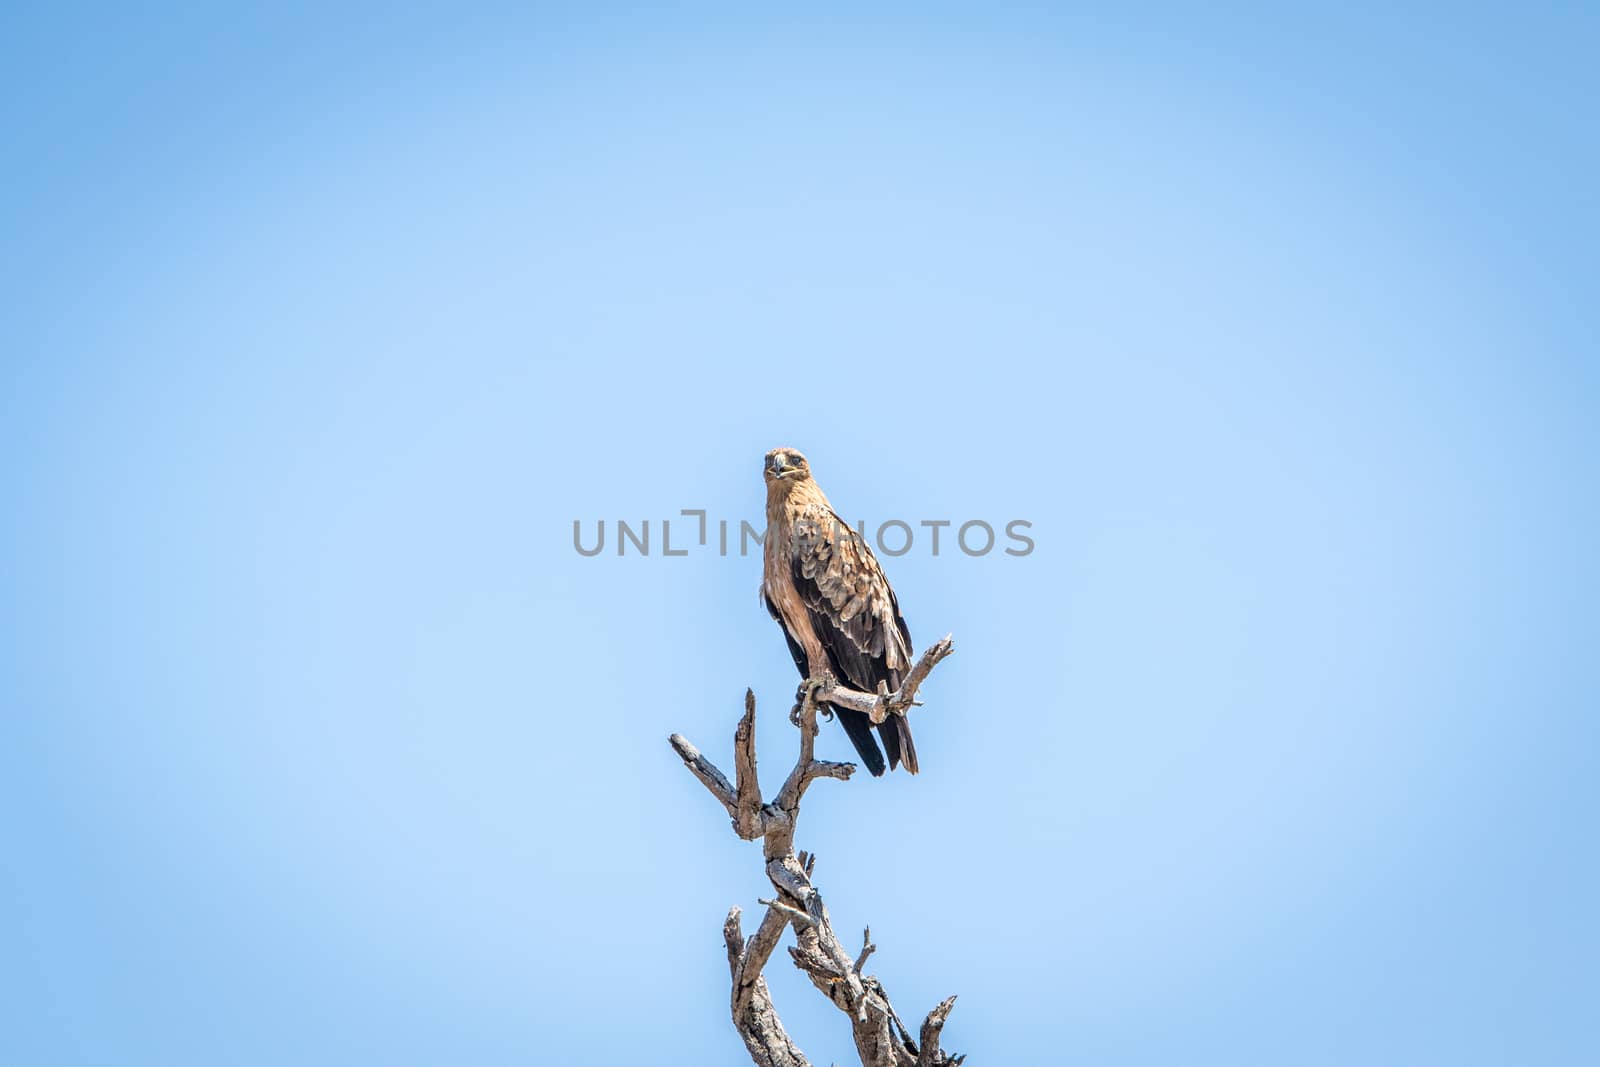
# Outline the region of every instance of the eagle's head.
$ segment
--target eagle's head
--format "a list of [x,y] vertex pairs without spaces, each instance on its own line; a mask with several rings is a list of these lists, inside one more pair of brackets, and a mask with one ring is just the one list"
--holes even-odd
[[791,448],[776,448],[765,454],[763,472],[766,483],[771,486],[780,482],[803,481],[811,476],[806,458],[798,450]]

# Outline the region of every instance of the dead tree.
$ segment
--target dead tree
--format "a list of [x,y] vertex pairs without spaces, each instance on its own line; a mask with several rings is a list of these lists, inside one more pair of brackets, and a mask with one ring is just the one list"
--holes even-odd
[[837,939],[820,895],[811,880],[816,856],[793,849],[800,802],[810,783],[819,778],[850,779],[856,765],[814,759],[818,706],[825,703],[862,709],[877,724],[916,705],[915,693],[932,668],[954,649],[949,635],[926,651],[895,693],[868,694],[834,685],[804,687],[791,717],[800,733],[798,760],[774,799],[764,803],[758,782],[755,749],[755,697],[747,689],[744,713],[735,731],[735,784],[683,737],[674,733],[668,740],[686,766],[725,808],[740,839],[762,841],[766,872],[775,892],[755,933],[746,940],[741,929],[741,908],[732,907],[722,928],[732,980],[731,1009],[733,1021],[757,1067],[811,1067],[787,1033],[775,1009],[762,970],[788,926],[794,930],[796,944],[788,949],[797,967],[849,1019],[862,1067],[955,1067],[965,1058],[940,1051],[939,1036],[956,1000],[953,995],[930,1011],[914,1037],[901,1022],[879,980],[863,970],[875,948],[866,929],[859,953],[852,956]]

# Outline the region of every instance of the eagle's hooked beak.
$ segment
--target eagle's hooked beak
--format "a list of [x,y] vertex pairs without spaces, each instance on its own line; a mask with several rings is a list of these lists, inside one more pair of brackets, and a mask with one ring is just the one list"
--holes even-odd
[[780,454],[774,456],[769,462],[769,471],[776,477],[780,477],[798,468],[789,466],[786,461],[786,456]]

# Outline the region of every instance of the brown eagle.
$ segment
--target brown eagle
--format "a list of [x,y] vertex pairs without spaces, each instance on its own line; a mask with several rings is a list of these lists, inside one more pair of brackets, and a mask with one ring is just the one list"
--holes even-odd
[[[911,639],[895,595],[865,540],[836,514],[810,472],[806,457],[792,448],[776,448],[766,454],[764,468],[767,496],[762,595],[768,610],[783,628],[794,662],[807,683],[827,677],[871,695],[878,692],[880,681],[893,693],[910,667]],[[871,721],[863,711],[823,706],[835,712],[871,775],[880,777],[885,771],[884,757],[873,737]],[[893,713],[877,728],[890,768],[903,764],[912,775],[919,769],[907,718]]]

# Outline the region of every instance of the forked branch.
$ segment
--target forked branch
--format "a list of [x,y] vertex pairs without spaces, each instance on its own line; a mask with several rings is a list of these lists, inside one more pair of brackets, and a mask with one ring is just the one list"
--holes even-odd
[[755,696],[747,690],[744,712],[735,731],[735,780],[731,785],[725,775],[680,734],[668,739],[686,766],[725,809],[739,838],[762,841],[767,875],[775,890],[755,935],[743,938],[740,908],[731,908],[723,928],[732,982],[730,1006],[734,1023],[757,1067],[810,1067],[807,1060],[785,1031],[761,972],[787,927],[795,934],[790,956],[815,987],[848,1017],[862,1067],[954,1067],[965,1059],[940,1050],[940,1035],[956,999],[949,997],[929,1013],[914,1039],[902,1025],[879,981],[863,971],[875,948],[867,929],[860,952],[853,957],[836,936],[819,892],[811,881],[816,856],[793,849],[800,803],[810,783],[820,778],[850,779],[855,764],[816,760],[814,754],[818,705],[824,702],[865,711],[878,723],[915,705],[915,693],[933,667],[954,649],[948,636],[928,650],[895,693],[865,694],[835,686],[817,688],[808,694],[797,714],[800,736],[798,758],[774,800],[763,805],[755,766]]

